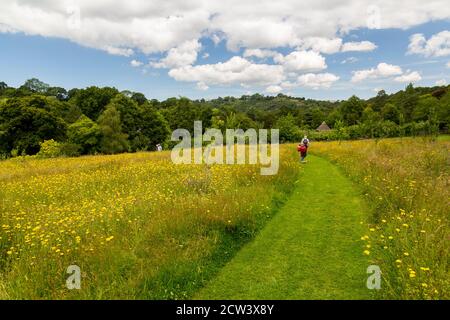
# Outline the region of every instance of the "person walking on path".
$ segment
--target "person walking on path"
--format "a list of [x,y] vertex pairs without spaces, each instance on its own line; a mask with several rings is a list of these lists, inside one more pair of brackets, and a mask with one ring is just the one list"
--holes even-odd
[[307,135],[304,135],[303,140],[302,138],[302,143],[304,144],[306,148],[308,148],[310,143],[309,138],[308,140]]
[[306,162],[305,159],[307,155],[307,149],[306,145],[302,142],[297,146],[297,150],[300,154],[300,160],[303,164],[304,163]]

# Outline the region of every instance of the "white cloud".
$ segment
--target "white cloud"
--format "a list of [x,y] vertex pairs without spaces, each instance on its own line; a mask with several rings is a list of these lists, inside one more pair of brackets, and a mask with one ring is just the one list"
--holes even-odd
[[339,77],[333,74],[329,73],[315,74],[310,73],[299,76],[297,79],[297,82],[299,86],[311,88],[315,89],[324,88],[328,88],[335,82],[339,80]]
[[309,49],[320,53],[329,54],[333,54],[339,52],[347,52],[356,51],[363,52],[372,51],[378,47],[375,44],[369,41],[355,42],[351,42],[343,43],[342,39],[338,38],[309,37],[301,41],[301,45],[297,46],[301,50],[307,50]]
[[275,85],[281,82],[285,79],[283,68],[278,65],[260,64],[256,64],[244,58],[235,56],[227,61],[214,64],[208,64],[192,66],[190,65],[171,69],[168,75],[178,81],[202,83],[208,85],[226,85],[239,84],[242,86],[256,85],[265,86]]
[[342,47],[342,52],[348,52],[353,51],[366,52],[375,50],[377,47],[375,44],[369,41],[364,41],[360,42],[352,42],[344,43]]
[[275,56],[274,61],[280,64],[284,67],[286,71],[297,72],[304,72],[302,73],[311,72],[315,72],[323,70],[327,68],[325,58],[318,53],[313,51],[294,51],[289,54],[285,56],[281,55]]
[[[376,49],[376,45],[368,41],[344,43],[340,37],[350,31],[373,26],[377,28],[406,28],[437,20],[450,18],[450,7],[447,0],[416,0],[402,1],[380,0],[342,0],[309,2],[294,0],[232,0],[226,1],[186,0],[97,0],[70,0],[56,1],[10,0],[0,2],[0,33],[22,32],[26,34],[66,39],[81,45],[102,50],[115,55],[132,56],[139,51],[147,55],[162,54],[163,58],[149,63],[153,67],[170,69],[169,75],[179,81],[195,82],[200,90],[214,84],[225,85],[235,83],[244,85],[279,86],[283,88],[301,75],[322,72],[328,67],[322,54],[355,51],[370,51]],[[427,40],[423,35],[417,34],[411,37],[409,52],[432,56],[450,55],[449,43],[450,31],[442,31]],[[210,38],[216,45],[223,41],[229,50],[247,49],[243,57],[234,57],[227,61],[214,64],[193,65],[197,60],[203,38]],[[369,78],[388,77],[407,78],[416,76],[413,72],[404,75],[399,67],[380,63],[376,68],[354,72],[352,80],[356,82]],[[261,59],[272,58],[275,65],[251,62],[246,57],[255,57]],[[327,77],[316,75],[309,81],[323,87]],[[289,50],[285,55],[275,52],[281,48]]]
[[268,93],[271,94],[276,94],[280,93],[283,89],[281,86],[277,85],[272,85],[268,87],[264,90]]
[[397,77],[394,80],[397,82],[408,83],[412,83],[420,81],[422,78],[420,74],[416,71],[413,71]]
[[144,64],[140,61],[136,60],[133,60],[135,59],[131,60],[130,65],[133,67],[139,67],[143,65]]
[[447,68],[450,68],[450,61],[446,64]]
[[198,89],[204,91],[208,90],[209,88],[210,87],[203,82],[198,82],[196,86],[197,88]]
[[450,31],[445,30],[436,34],[432,36],[427,40],[423,34],[415,34],[410,37],[410,42],[408,48],[408,54],[419,54],[423,55],[427,57],[437,57],[450,55]]
[[[181,0],[166,1],[162,0],[104,0],[94,1],[90,0],[54,1],[10,0],[0,2],[0,32],[23,32],[27,34],[63,38],[85,46],[103,49],[113,54],[132,55],[131,51],[141,51],[147,54],[167,51],[193,39],[199,40],[203,36],[209,37],[216,43],[225,40],[228,48],[235,50],[239,48],[267,48],[288,47],[295,48],[305,43],[306,39],[313,37],[333,39],[330,43],[317,43],[311,48],[324,53],[335,51],[339,41],[335,36],[366,27],[376,20],[376,28],[406,28],[427,22],[450,18],[450,7],[447,0],[409,0],[406,6],[404,1],[379,0],[360,0],[324,1],[316,2],[312,5],[309,1],[287,0],[280,1],[266,0],[240,0],[218,1],[193,0],[188,2]],[[379,10],[368,10],[369,6]]]
[[340,51],[342,46],[342,39],[338,38],[334,38],[330,39],[331,38],[315,37],[309,37],[303,40],[299,48],[302,50],[306,50],[310,49],[314,51],[319,52],[326,54],[332,54],[336,53]]
[[400,75],[403,73],[401,67],[385,63],[379,63],[376,68],[367,69],[365,70],[361,70],[353,72],[353,76],[351,80],[353,82],[358,82],[362,81],[366,79],[373,79]]
[[205,52],[202,56],[202,59],[206,59],[210,56],[209,53]]
[[184,66],[193,64],[197,59],[198,52],[201,48],[201,44],[195,39],[183,43],[179,46],[175,48],[170,49],[165,57],[158,62],[151,62],[150,65],[155,68],[171,68]]
[[435,82],[436,87],[437,86],[443,86],[447,85],[447,81],[445,79],[441,79]]
[[110,54],[115,55],[125,56],[128,57],[134,54],[134,52],[132,49],[128,48],[123,48],[110,46],[106,46],[102,48]]
[[281,55],[277,52],[272,50],[262,49],[246,49],[243,54],[244,57],[255,57],[260,59],[271,58]]

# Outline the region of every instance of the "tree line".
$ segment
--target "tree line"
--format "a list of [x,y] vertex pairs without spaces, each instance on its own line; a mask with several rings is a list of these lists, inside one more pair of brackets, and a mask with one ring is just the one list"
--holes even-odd
[[[268,96],[257,94],[238,97],[221,97],[210,100],[191,100],[185,97],[171,98],[161,101],[149,99],[139,92],[120,91],[115,88],[92,86],[84,89],[53,87],[37,79],[30,79],[18,88],[9,87],[5,82],[0,82],[0,156],[4,158],[21,155],[72,156],[91,154],[109,154],[150,150],[155,150],[157,143],[170,147],[170,133],[177,128],[184,128],[192,132],[194,120],[201,120],[204,128],[226,129],[273,128],[279,129],[281,142],[298,141],[304,133],[309,133],[313,139],[324,140],[370,138],[425,134],[434,134],[448,131],[450,119],[450,86],[432,87],[415,87],[411,84],[395,94],[388,94],[382,90],[373,98],[364,100],[354,96],[342,101],[322,101],[282,95]],[[332,131],[320,132],[314,131],[324,120],[331,127]]]

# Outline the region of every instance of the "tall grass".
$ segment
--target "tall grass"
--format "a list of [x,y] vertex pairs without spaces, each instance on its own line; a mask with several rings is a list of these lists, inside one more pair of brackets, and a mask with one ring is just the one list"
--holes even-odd
[[441,138],[437,141],[421,138],[394,139],[335,142],[324,142],[316,143],[311,146],[312,152],[330,159],[344,169],[346,173],[361,184],[365,195],[372,206],[367,233],[361,236],[362,253],[368,256],[368,263],[379,265],[382,272],[383,286],[379,293],[380,298],[401,299],[450,299],[449,262],[449,210],[450,190],[449,169],[450,159],[449,155],[450,141]]
[[[169,299],[188,298],[226,262],[242,244],[251,238],[256,230],[265,222],[288,194],[298,175],[296,151],[283,146],[280,151],[281,161],[278,176],[260,176],[259,165],[174,165],[170,160],[170,152],[126,154],[114,156],[94,156],[77,158],[39,159],[19,158],[0,162],[0,298],[25,299]],[[71,265],[78,265],[82,271],[81,290],[66,289],[67,269]]]

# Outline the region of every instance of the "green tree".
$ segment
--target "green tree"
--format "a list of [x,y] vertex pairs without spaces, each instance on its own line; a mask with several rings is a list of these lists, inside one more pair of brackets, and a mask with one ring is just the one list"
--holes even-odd
[[403,113],[404,114],[406,123],[414,119],[412,115],[417,105],[419,99],[419,95],[416,91],[411,83],[406,87],[405,91],[400,93],[399,98],[399,103],[395,103],[400,107],[401,113]]
[[163,115],[167,120],[170,126],[170,129],[173,130],[180,128],[186,129],[191,132],[193,132],[194,120],[200,120],[201,116],[201,111],[198,105],[193,103],[190,99],[183,97],[179,99],[169,99],[162,103],[162,105],[167,106],[163,111]]
[[448,92],[444,95],[443,95],[439,102],[438,110],[437,111],[437,115],[440,122],[440,128],[443,130],[448,130],[450,126],[450,91],[446,91]]
[[325,116],[323,111],[318,107],[316,107],[311,110],[311,128],[315,129],[316,128],[325,120]]
[[70,102],[76,105],[81,109],[84,114],[92,120],[96,120],[100,114],[106,107],[115,96],[119,93],[117,89],[108,87],[100,88],[93,86],[81,90],[69,91]]
[[59,117],[46,109],[45,100],[22,98],[13,98],[8,100],[0,106],[0,153],[9,154],[14,148],[20,154],[24,154],[35,155],[39,150],[41,141],[54,139],[57,141],[61,141],[65,139],[66,125],[64,121]]
[[386,103],[383,107],[381,111],[381,114],[384,120],[392,121],[393,122],[397,124],[401,123],[400,122],[400,116],[401,112],[400,110],[395,104],[391,103]]
[[8,86],[5,82],[0,82],[0,94],[4,94],[3,93],[5,90],[6,88],[7,90]]
[[137,103],[132,99],[127,97],[122,94],[118,94],[111,100],[107,107],[113,107],[119,112],[123,130],[128,136],[128,138],[131,143],[130,147],[132,151],[139,150],[142,143],[141,136],[142,124],[141,113],[141,109]]
[[436,114],[438,109],[439,109],[439,100],[434,97],[431,95],[424,95],[419,98],[417,104],[412,113],[412,120],[417,122],[420,121],[424,121],[429,120],[430,116]]
[[80,146],[80,150],[82,154],[92,154],[98,151],[99,147],[101,134],[99,126],[85,115],[82,115],[76,122],[68,126],[67,134],[69,142]]
[[147,99],[144,94],[135,92],[131,95],[131,99],[135,101],[138,105],[143,105],[146,101],[147,103]]
[[296,124],[295,122],[295,118],[290,114],[287,115],[278,119],[274,127],[275,129],[279,129],[279,134],[280,142],[290,142],[299,141],[301,138],[301,133],[299,128]]
[[380,112],[382,108],[386,103],[387,100],[389,96],[386,94],[385,90],[380,90],[377,94],[377,95],[373,100],[373,110],[377,112]]
[[120,116],[120,114],[114,106],[110,105],[103,112],[99,117],[98,122],[101,134],[100,147],[100,152],[108,154],[114,154],[126,151],[129,146],[127,139],[128,135],[122,132],[122,126]]
[[138,135],[134,139],[133,143],[138,150],[155,150],[156,143],[163,144],[169,137],[170,132],[170,128],[167,122],[159,111],[153,106],[146,102],[140,108],[140,112],[139,119],[141,120]]
[[344,121],[346,125],[353,125],[358,123],[361,118],[365,105],[363,101],[357,97],[353,96],[346,101],[345,101],[341,104],[340,111],[342,115],[343,121]]
[[61,87],[50,87],[45,92],[47,96],[52,96],[57,98],[58,100],[63,101],[67,100],[68,96],[67,90]]
[[373,110],[370,106],[367,106],[364,110],[362,116],[362,118],[363,124],[367,134],[372,138],[375,137],[377,129],[377,125],[380,121],[380,117],[378,113]]
[[33,92],[43,94],[47,92],[47,91],[50,87],[49,85],[43,82],[38,79],[34,78],[28,80],[21,86]]

